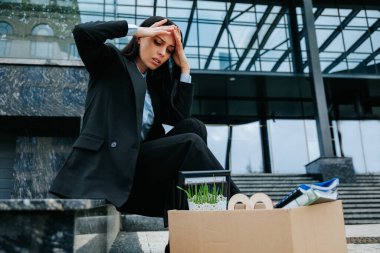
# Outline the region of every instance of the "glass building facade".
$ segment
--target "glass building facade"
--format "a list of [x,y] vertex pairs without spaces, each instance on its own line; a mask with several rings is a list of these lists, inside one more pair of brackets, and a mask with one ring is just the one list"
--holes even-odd
[[[277,173],[305,173],[305,165],[320,156],[315,109],[315,101],[308,54],[306,26],[302,1],[266,1],[138,0],[125,1],[109,0],[0,0],[0,65],[14,64],[40,66],[81,67],[81,62],[71,32],[75,24],[92,21],[124,20],[137,25],[150,16],[157,15],[168,17],[181,28],[186,54],[190,62],[195,89],[195,98],[192,110],[193,115],[207,123],[209,134],[209,145],[221,163],[235,174],[268,172]],[[332,147],[336,157],[353,157],[355,171],[359,173],[380,172],[380,2],[368,0],[313,0],[314,23],[317,40],[319,63],[326,93]],[[110,41],[121,48],[132,38],[125,37]],[[1,86],[8,85],[2,81]]]

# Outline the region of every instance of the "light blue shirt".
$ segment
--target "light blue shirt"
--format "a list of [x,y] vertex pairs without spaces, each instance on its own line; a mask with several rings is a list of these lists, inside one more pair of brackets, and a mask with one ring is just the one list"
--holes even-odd
[[[154,114],[151,97],[148,91],[149,90],[146,90],[144,104],[142,121],[141,134],[141,140],[145,140],[153,124],[154,120]],[[187,83],[191,84],[191,77],[189,74],[185,75],[186,74],[181,74],[180,79],[181,82]],[[146,81],[146,73],[142,75],[143,77]]]

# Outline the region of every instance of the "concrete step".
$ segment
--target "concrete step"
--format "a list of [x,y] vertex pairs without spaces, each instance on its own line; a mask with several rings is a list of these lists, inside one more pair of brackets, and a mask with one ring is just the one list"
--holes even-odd
[[[309,184],[317,182],[315,181],[306,182],[302,181],[285,181],[287,180],[275,181],[270,180],[264,181],[260,181],[244,180],[246,181],[240,180],[234,180],[235,183],[240,186],[260,185],[270,187],[277,186],[275,187],[288,186],[293,186],[297,187],[301,184]],[[351,188],[364,187],[362,188],[371,187],[380,188],[380,183],[370,183],[372,184],[364,183],[354,183],[350,184],[339,184],[339,188],[343,187],[344,188]]]
[[[240,187],[238,188],[250,187],[271,188],[280,188],[278,189],[287,188],[294,188],[299,186],[301,184],[296,184],[284,182],[239,182],[233,181]],[[352,184],[341,184],[337,187],[340,189],[357,190],[358,188],[361,189],[379,189],[380,191],[380,183],[371,185],[367,184],[358,184],[354,183]]]
[[243,178],[239,179],[233,178],[231,179],[235,182],[244,183],[244,182],[261,183],[298,183],[296,184],[303,183],[312,183],[319,182],[313,179],[302,179],[296,180],[298,179],[284,178],[261,178],[255,178],[257,179],[251,178]]
[[345,224],[348,225],[355,225],[372,224],[380,224],[380,219],[345,219]]
[[[120,232],[113,245],[109,253],[126,253],[124,252],[133,253],[164,253],[164,249],[167,243],[169,235],[168,231],[152,231],[154,232],[145,231],[143,232]],[[375,224],[371,225],[346,225],[346,237],[348,242],[347,249],[347,253],[376,253],[380,252],[380,243],[377,242],[380,238],[379,231],[380,233],[380,224]],[[365,243],[370,239],[378,243]]]
[[76,223],[76,228],[75,226],[76,233],[81,235],[84,234],[107,233],[107,227],[108,219],[110,219],[106,216],[94,216],[90,217],[81,217],[77,218]]
[[293,184],[283,183],[279,184],[273,183],[268,184],[262,183],[264,184],[258,183],[238,183],[234,182],[239,186],[239,189],[250,188],[264,188],[271,189],[290,189],[288,188],[294,189],[298,187],[300,185],[298,184]]
[[373,191],[367,190],[369,191],[362,191],[360,188],[359,190],[355,192],[356,191],[344,191],[338,190],[338,194],[343,197],[343,196],[350,195],[354,195],[358,196],[365,195],[376,195],[380,197],[380,191]]
[[377,183],[353,183],[348,185],[344,184],[339,185],[339,187],[356,188],[361,188],[372,187],[377,188],[375,187],[380,187],[380,182],[375,182]]
[[[359,209],[344,209],[344,214],[375,214],[375,215],[380,213],[380,208],[361,208]],[[380,218],[380,215],[379,216]]]
[[[356,195],[350,194],[340,194],[339,192],[339,199],[343,200],[343,201],[347,199],[370,199],[374,200],[371,202],[379,201],[380,199],[380,195],[378,194],[354,194]],[[274,192],[272,193],[266,193],[272,198],[282,198],[286,196],[286,194],[282,193]],[[247,195],[250,196],[258,192],[254,191],[242,191],[242,193]]]
[[356,177],[359,178],[380,178],[380,173],[372,173],[368,174],[357,174]]
[[343,204],[355,204],[360,203],[365,204],[380,203],[379,201],[374,201],[371,199],[346,199],[342,200],[343,202]]
[[313,179],[303,179],[285,178],[272,178],[266,177],[268,178],[233,178],[231,179],[237,182],[288,182],[305,183],[311,183],[318,182],[317,180]]
[[302,177],[284,176],[279,176],[273,175],[275,176],[232,176],[230,177],[234,180],[251,180],[255,181],[266,180],[282,180],[280,179],[299,181],[305,181],[303,180],[310,181],[314,181],[318,180],[312,177]]
[[163,231],[168,229],[163,227],[165,226],[164,225],[163,218],[159,217],[150,217],[138,215],[130,214],[123,214],[125,215],[121,215],[121,230],[127,232],[148,231]]
[[361,202],[353,204],[346,204],[345,200],[344,202],[343,200],[343,205],[344,209],[354,209],[367,208],[371,209],[369,208],[380,208],[380,203],[363,203]]
[[147,232],[149,231],[137,232],[127,232],[123,231],[119,233],[119,234],[111,248],[108,253],[127,253],[125,252],[132,253],[163,253],[169,237],[168,231],[153,231]]
[[372,190],[376,190],[380,191],[380,187],[378,185],[372,186],[368,186],[368,185],[366,186],[338,186],[339,190],[356,191],[360,190],[361,191]]
[[360,195],[354,194],[356,195],[347,194],[345,196],[344,194],[344,198],[341,194],[340,197],[340,199],[364,199],[362,198],[367,199],[372,199],[375,201],[373,202],[378,201],[379,201],[380,197],[380,195],[376,194],[374,194]]
[[[270,192],[277,193],[281,193],[286,194],[291,192],[291,191],[296,188],[286,187],[281,187],[277,188],[276,186],[268,187],[263,187],[259,186],[255,187],[249,186],[239,186],[241,185],[238,186],[241,191],[258,192],[268,193],[269,194]],[[361,189],[363,188],[351,189],[343,188],[343,189],[339,187],[338,189],[338,193],[341,194],[380,194],[380,189],[373,188],[369,188]]]
[[344,215],[345,220],[350,219],[378,219],[376,220],[380,221],[380,213],[367,213],[369,214],[363,213],[348,213]]
[[244,173],[242,174],[232,174],[232,177],[294,177],[303,178],[305,177],[309,178],[313,178],[313,177],[306,174],[293,174],[287,173],[289,174],[283,173],[285,174],[280,174],[262,173]]
[[77,253],[98,252],[107,252],[107,242],[106,244],[107,239],[107,235],[108,234],[105,233],[101,234],[90,234],[76,235],[75,237],[74,252]]
[[[361,174],[356,176],[356,183],[346,183],[340,184],[338,188],[339,198],[343,201],[343,205],[345,214],[345,220],[346,224],[367,224],[376,222],[380,224],[380,212],[379,208],[380,204],[380,174]],[[258,192],[263,192],[267,194],[276,202],[280,200],[301,184],[308,184],[318,182],[316,179],[307,175],[297,174],[274,175],[268,174],[248,174],[244,175],[233,175],[232,178],[243,193],[249,196]]]
[[355,180],[355,182],[378,182],[380,181],[380,177],[367,177],[369,178],[363,177],[356,177]]
[[[288,186],[297,187],[301,184],[307,184],[314,183],[317,181],[306,182],[302,181],[296,182],[292,182],[281,180],[283,181],[270,181],[272,180],[264,181],[240,181],[234,180],[235,183],[240,186],[252,186],[273,187],[284,187]],[[345,184],[341,184],[340,183],[339,188],[355,188],[359,187],[368,188],[366,187],[373,188],[380,188],[380,182],[375,183],[371,184],[365,183],[359,183]]]

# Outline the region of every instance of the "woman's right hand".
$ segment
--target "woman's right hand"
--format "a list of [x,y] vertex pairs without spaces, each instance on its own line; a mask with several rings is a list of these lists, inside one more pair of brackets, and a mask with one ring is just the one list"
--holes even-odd
[[167,19],[163,19],[163,20],[157,22],[152,25],[153,26],[147,27],[138,27],[136,32],[134,36],[138,37],[136,38],[147,37],[153,37],[159,35],[170,35],[174,31],[175,27],[174,25],[168,26],[163,26],[167,21]]

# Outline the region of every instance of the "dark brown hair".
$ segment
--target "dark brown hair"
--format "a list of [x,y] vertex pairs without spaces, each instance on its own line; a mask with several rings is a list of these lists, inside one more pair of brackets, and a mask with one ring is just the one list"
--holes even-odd
[[[175,63],[172,57],[170,57],[169,60],[164,63],[154,71],[148,69],[147,80],[148,85],[154,82],[157,89],[160,85],[166,92],[170,93],[175,80],[178,80],[180,76],[180,69]],[[139,45],[137,42],[137,37],[133,36],[129,43],[122,49],[122,52],[129,60],[134,61],[139,54]],[[145,20],[140,24],[140,27],[150,27],[155,23],[164,19],[166,17],[156,16],[152,16]],[[171,20],[167,19],[167,21],[164,25],[166,26],[175,25]],[[181,43],[182,41],[182,32],[181,34]]]

